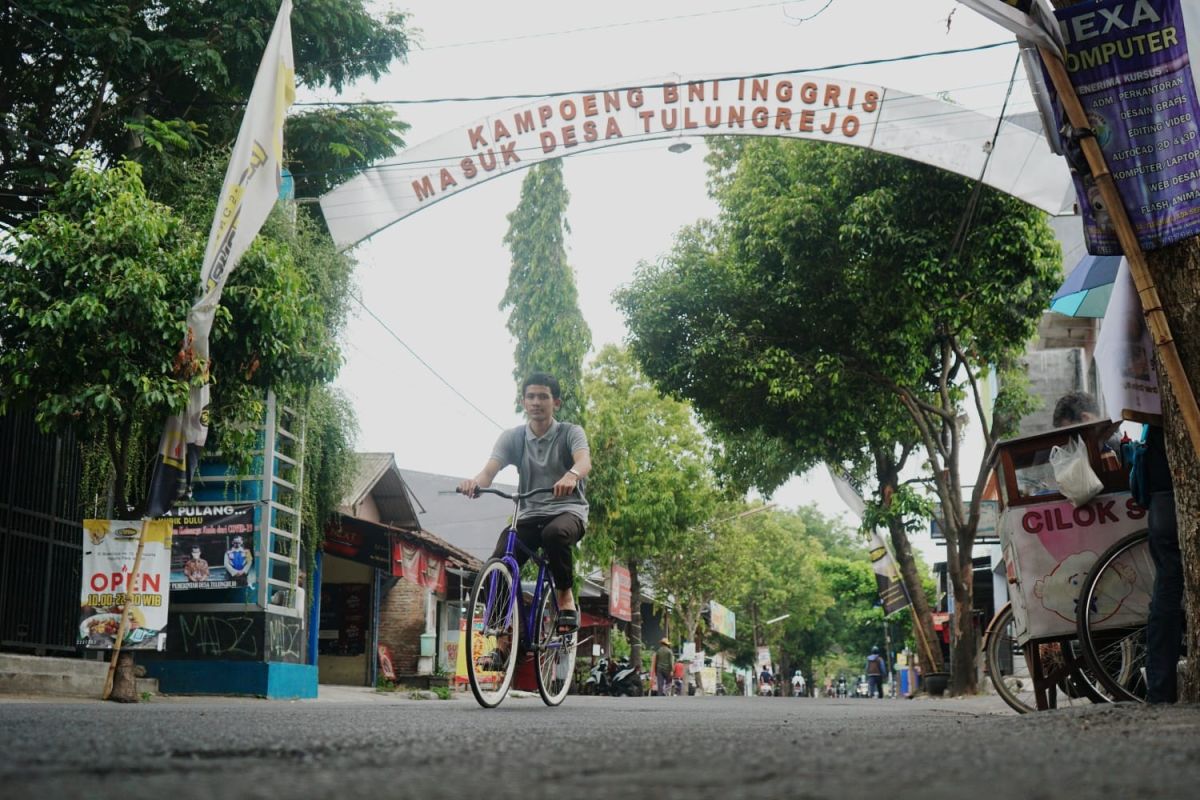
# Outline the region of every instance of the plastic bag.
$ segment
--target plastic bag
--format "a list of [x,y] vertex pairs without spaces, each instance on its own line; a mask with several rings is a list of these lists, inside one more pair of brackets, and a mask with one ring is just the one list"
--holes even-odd
[[1081,438],[1076,435],[1066,446],[1056,446],[1052,448],[1049,458],[1060,492],[1076,507],[1086,504],[1102,490],[1103,484],[1090,465],[1087,448]]

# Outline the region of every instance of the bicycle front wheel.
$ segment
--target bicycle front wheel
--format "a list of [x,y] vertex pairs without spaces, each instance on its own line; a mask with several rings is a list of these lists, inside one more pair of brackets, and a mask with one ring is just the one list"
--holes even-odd
[[558,611],[553,582],[547,581],[543,586],[543,591],[535,623],[536,628],[532,637],[537,664],[536,678],[539,694],[547,706],[558,706],[568,694],[574,673],[577,644],[577,633],[562,635],[557,632],[557,617]]
[[1145,631],[1156,572],[1149,548],[1148,531],[1141,531],[1125,537],[1113,545],[1096,561],[1081,589],[1077,606],[1077,629],[1084,656],[1094,675],[1115,700],[1145,702],[1147,689],[1145,671],[1147,653]]
[[489,559],[477,576],[470,592],[465,642],[466,669],[471,690],[478,702],[485,708],[494,708],[504,700],[512,684],[518,655],[519,616],[513,575],[506,563],[499,559]]

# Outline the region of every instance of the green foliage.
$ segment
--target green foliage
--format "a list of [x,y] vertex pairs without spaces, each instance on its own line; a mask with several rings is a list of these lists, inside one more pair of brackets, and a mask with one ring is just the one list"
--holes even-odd
[[398,120],[390,107],[368,105],[323,108],[291,116],[286,123],[284,138],[288,152],[288,166],[295,179],[296,197],[301,198],[317,197],[361,170],[364,165],[392,155],[404,146],[402,135],[410,126]]
[[935,504],[927,494],[918,492],[910,485],[900,485],[891,495],[889,504],[877,499],[867,502],[860,529],[865,535],[877,529],[889,530],[892,521],[898,521],[907,533],[913,533],[926,529],[935,512]]
[[[183,147],[194,157],[202,144],[221,149],[233,141],[279,6],[278,0],[212,0],[202,3],[161,0],[152,4],[107,0],[82,3],[59,0],[26,0],[0,8],[0,90],[6,120],[0,132],[0,228],[19,223],[41,210],[56,180],[65,180],[72,170],[68,153],[89,146],[111,164],[127,157],[141,160],[179,153]],[[406,17],[400,13],[371,14],[366,0],[306,0],[296,3],[291,17],[297,83],[309,87],[327,85],[338,91],[359,78],[378,78],[407,53]],[[323,144],[288,141],[288,147],[304,155],[306,170],[326,172],[343,164],[359,167],[383,152],[382,142],[399,130],[387,111],[353,112],[317,112],[319,122],[295,124],[355,152],[338,158],[315,158]],[[337,119],[346,119],[339,132]]]
[[511,309],[506,326],[516,341],[514,377],[517,383],[517,409],[521,408],[520,383],[533,371],[548,371],[560,381],[563,402],[558,419],[583,423],[584,399],[581,391],[583,360],[591,346],[591,333],[578,307],[578,292],[573,271],[566,259],[565,236],[570,231],[565,216],[569,195],[563,182],[561,158],[532,166],[523,181],[519,206],[508,216],[509,228],[503,240],[513,254],[509,282],[499,309]]
[[705,445],[686,405],[664,398],[642,377],[629,353],[609,344],[597,355],[584,382],[588,399],[589,441],[593,466],[588,485],[590,529],[581,546],[594,563],[606,565],[614,558],[622,562],[651,559],[674,546],[675,536],[708,518],[713,501],[706,470]]
[[617,659],[630,657],[631,652],[631,646],[627,636],[618,627],[611,630],[610,644],[613,658]]
[[317,386],[309,393],[304,412],[305,426],[304,479],[302,510],[302,551],[305,557],[305,568],[308,575],[313,575],[315,554],[322,549],[326,522],[333,516],[352,483],[355,472],[354,442],[357,430],[356,419],[350,402],[340,392],[325,386]]
[[[201,200],[185,192],[219,184],[222,168],[215,158],[196,162],[190,178],[171,185],[188,200],[179,216],[146,196],[138,165],[126,161],[106,171],[87,155],[44,212],[7,241],[7,257],[0,260],[0,307],[0,383],[9,388],[0,403],[31,407],[44,430],[74,426],[89,457],[80,500],[94,506],[113,478],[118,511],[145,496],[145,468],[167,415],[183,408],[189,383],[176,377],[173,360],[186,331],[184,321],[197,284],[203,244],[199,232],[210,224],[217,191]],[[240,471],[246,473],[263,416],[266,392],[270,387],[282,396],[300,397],[334,377],[341,361],[338,338],[346,317],[352,265],[308,219],[291,220],[276,211],[230,277],[212,330],[212,442]],[[336,507],[323,498],[312,509]]]
[[185,402],[189,383],[174,376],[173,357],[184,334],[183,308],[195,285],[202,244],[193,229],[164,206],[146,197],[138,166],[127,161],[105,171],[91,155],[82,155],[72,176],[51,201],[47,210],[6,239],[0,265],[0,380],[6,391],[0,398],[0,411],[11,406],[30,407],[43,431],[74,426],[82,438],[104,442],[108,460],[116,472],[119,490],[124,488],[130,440],[135,425],[149,417],[161,420]]

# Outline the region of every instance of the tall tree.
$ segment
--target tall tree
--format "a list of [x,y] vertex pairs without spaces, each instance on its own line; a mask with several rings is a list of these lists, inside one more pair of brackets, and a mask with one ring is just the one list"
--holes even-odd
[[630,640],[634,648],[633,663],[640,663],[641,621],[639,606],[641,565],[678,546],[677,535],[709,519],[715,498],[708,478],[705,443],[686,405],[663,397],[640,372],[629,353],[610,344],[599,352],[585,379],[593,470],[589,477],[590,526],[582,546],[590,559],[605,569],[614,559],[629,567],[634,598]]
[[[222,148],[232,142],[278,8],[279,0],[211,0],[207,2],[119,0],[73,3],[58,0],[25,0],[0,7],[0,229],[17,224],[43,208],[55,182],[65,181],[71,171],[70,153],[89,147],[110,164],[126,157],[140,159],[165,148],[196,154],[205,147]],[[292,21],[297,85],[339,89],[362,77],[378,78],[408,51],[404,14],[371,15],[366,0],[305,0],[294,7]],[[345,108],[300,113],[291,120],[288,143],[301,157],[297,189],[314,193],[373,160],[393,153],[403,129],[390,110]]]
[[516,340],[514,376],[518,384],[532,371],[545,371],[554,375],[562,386],[563,404],[558,417],[565,420],[582,423],[585,401],[581,393],[584,359],[591,346],[591,332],[578,306],[578,292],[573,271],[567,261],[565,240],[570,228],[565,217],[569,196],[563,181],[561,158],[533,166],[524,179],[518,207],[508,215],[509,227],[503,241],[510,249],[512,261],[508,285],[500,309],[511,309],[506,327]]
[[[920,164],[863,150],[814,143],[759,140],[717,145],[711,158],[711,189],[721,208],[719,220],[682,231],[670,256],[657,267],[645,267],[619,298],[632,333],[632,348],[648,374],[668,390],[688,398],[707,420],[720,420],[727,429],[786,434],[796,450],[821,458],[829,442],[861,443],[864,420],[887,402],[903,409],[924,451],[927,477],[941,503],[955,607],[972,608],[971,556],[987,464],[963,465],[961,417],[969,405],[982,417],[979,378],[992,365],[1006,362],[1027,342],[1058,279],[1058,250],[1041,214],[1016,200]],[[959,614],[952,654],[956,692],[974,692],[977,640],[970,614]],[[982,419],[985,440],[990,445],[994,420]],[[963,470],[974,493],[963,502]],[[880,410],[875,418],[894,419],[896,414]]]

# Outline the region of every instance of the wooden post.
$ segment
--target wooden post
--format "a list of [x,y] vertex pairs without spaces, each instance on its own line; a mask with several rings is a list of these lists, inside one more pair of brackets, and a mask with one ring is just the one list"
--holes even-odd
[[131,610],[133,594],[140,568],[146,534],[150,520],[143,517],[133,568],[126,581],[125,590],[126,599],[122,607],[122,612],[102,695],[102,700],[110,699],[122,643],[127,630]]
[[[1131,272],[1147,323],[1156,345],[1160,363],[1166,372],[1177,399],[1182,417],[1194,450],[1200,457],[1200,410],[1178,354],[1158,292],[1149,271],[1145,256],[1100,148],[1093,135],[1080,138],[1080,144],[1101,195],[1111,214],[1119,241],[1131,268]],[[1060,56],[1040,46],[1040,56],[1059,96],[1070,124],[1079,131],[1091,127]]]

